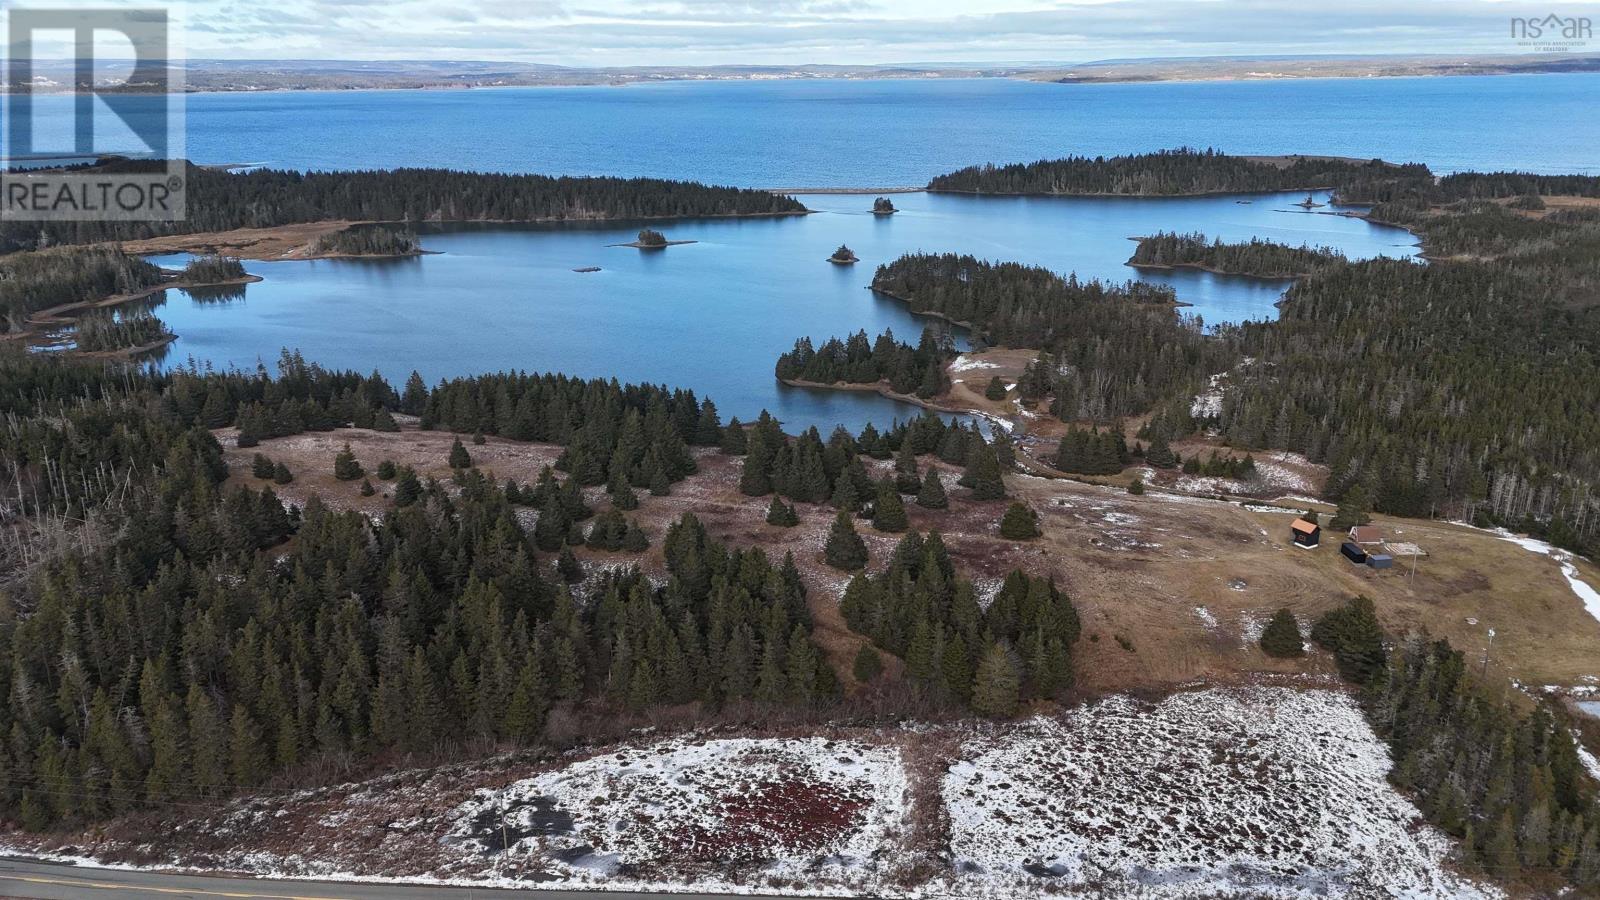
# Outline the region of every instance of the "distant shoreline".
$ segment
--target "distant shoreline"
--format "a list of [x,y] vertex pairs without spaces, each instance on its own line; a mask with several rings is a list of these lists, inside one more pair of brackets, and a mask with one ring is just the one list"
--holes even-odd
[[[1235,58],[1155,59],[1031,65],[926,66],[876,65],[800,65],[791,67],[751,66],[573,68],[545,75],[520,73],[500,77],[497,82],[449,81],[427,71],[370,74],[371,83],[304,83],[334,78],[315,68],[284,71],[284,60],[243,60],[240,65],[256,64],[260,68],[213,72],[192,65],[185,80],[201,84],[172,94],[256,94],[492,90],[532,88],[619,88],[667,84],[785,81],[871,81],[1004,80],[1068,86],[1119,84],[1238,82],[1256,83],[1311,80],[1351,80],[1532,75],[1600,74],[1600,53],[1528,53],[1444,54]],[[40,91],[44,94],[67,95],[67,91]],[[289,84],[271,84],[277,78]]]

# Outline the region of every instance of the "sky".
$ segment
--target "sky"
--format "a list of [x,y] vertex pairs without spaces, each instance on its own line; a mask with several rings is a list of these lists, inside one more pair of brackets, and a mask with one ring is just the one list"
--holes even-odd
[[419,0],[192,0],[176,5],[147,0],[30,0],[31,5],[147,8],[169,6],[183,23],[188,58],[498,60],[580,66],[838,63],[1079,62],[1112,58],[1302,54],[1527,53],[1510,34],[1512,16],[1585,16],[1600,23],[1600,0],[1574,0],[1552,4],[1527,0],[982,0]]

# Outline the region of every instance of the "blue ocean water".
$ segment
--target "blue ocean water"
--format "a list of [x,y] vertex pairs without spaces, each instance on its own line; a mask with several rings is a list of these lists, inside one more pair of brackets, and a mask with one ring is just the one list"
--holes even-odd
[[[1109,198],[978,198],[915,193],[894,195],[901,211],[889,218],[871,215],[871,195],[805,195],[813,215],[747,220],[711,219],[659,225],[671,239],[697,242],[649,252],[607,245],[631,240],[637,226],[456,228],[422,238],[431,255],[401,260],[247,262],[247,269],[265,280],[245,287],[243,298],[224,302],[171,291],[158,313],[180,337],[164,359],[172,365],[192,358],[219,366],[271,365],[285,346],[327,365],[381,372],[398,383],[414,369],[429,379],[507,369],[547,370],[690,387],[746,421],[765,408],[792,427],[880,424],[916,411],[875,395],[785,387],[773,379],[772,364],[801,335],[820,341],[864,328],[872,336],[887,328],[914,342],[925,325],[899,303],[866,290],[876,266],[912,251],[972,253],[982,258],[1023,261],[1118,283],[1141,275],[1124,264],[1135,246],[1129,238],[1156,230],[1201,231],[1231,240],[1260,236],[1293,244],[1331,245],[1355,257],[1412,255],[1416,248],[1408,233],[1344,217],[1307,212],[1290,205],[1302,195],[1141,200]],[[1211,323],[1268,317],[1287,283],[1184,271],[1148,276],[1175,287],[1191,314]],[[843,242],[863,260],[851,268],[832,265],[824,259]]]
[[1437,171],[1511,168],[1542,172],[1600,172],[1600,74],[1073,85],[1047,84],[1000,79],[950,80],[677,82],[611,87],[191,95],[188,102],[189,156],[207,163],[257,163],[294,169],[429,166],[501,171],[671,177],[757,187],[913,186],[947,170],[981,162],[1015,162],[1069,154],[1110,155],[1182,146],[1209,147],[1240,154],[1307,153],[1426,162]]
[[[171,292],[160,313],[180,336],[165,361],[252,366],[290,346],[327,365],[436,378],[511,368],[650,381],[692,388],[745,419],[767,408],[792,427],[879,424],[915,410],[875,396],[787,388],[773,381],[771,363],[794,339],[890,328],[912,341],[924,326],[900,306],[864,291],[875,265],[916,250],[964,252],[1116,281],[1141,276],[1124,266],[1134,236],[1165,230],[1332,246],[1354,257],[1414,255],[1414,242],[1404,232],[1292,207],[1288,196],[1144,200],[985,198],[899,194],[891,219],[868,215],[871,195],[803,195],[815,214],[792,219],[672,222],[668,237],[699,241],[654,254],[609,247],[637,227],[460,229],[424,236],[432,255],[410,260],[249,263],[265,280],[227,303]],[[1187,145],[1244,153],[1307,153],[1422,161],[1441,173],[1465,168],[1600,173],[1600,75],[1078,85],[991,80],[688,82],[619,87],[191,95],[187,101],[188,155],[196,161],[310,169],[434,166],[478,170],[683,178],[753,187],[891,187],[922,185],[934,174],[974,163],[1023,161],[1072,153],[1108,155]],[[1269,317],[1285,284],[1188,272],[1159,276],[1207,323]],[[850,269],[831,266],[822,259],[843,242],[864,260]]]

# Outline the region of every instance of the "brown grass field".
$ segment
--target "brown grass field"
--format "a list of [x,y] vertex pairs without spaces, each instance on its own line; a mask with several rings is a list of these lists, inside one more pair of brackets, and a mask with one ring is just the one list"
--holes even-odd
[[[963,571],[985,595],[1014,567],[1054,576],[1073,597],[1084,619],[1085,639],[1077,646],[1079,682],[1086,695],[1121,690],[1160,691],[1194,681],[1227,682],[1258,672],[1324,672],[1328,665],[1319,653],[1291,662],[1268,659],[1254,644],[1260,628],[1276,608],[1289,607],[1308,628],[1309,619],[1359,593],[1373,597],[1386,627],[1394,634],[1443,636],[1481,665],[1491,628],[1495,633],[1489,665],[1530,686],[1578,686],[1600,673],[1600,623],[1586,611],[1553,559],[1476,529],[1426,520],[1377,520],[1394,540],[1417,543],[1425,553],[1412,571],[1408,557],[1383,573],[1350,564],[1338,553],[1339,536],[1325,531],[1321,548],[1303,551],[1288,542],[1289,513],[1156,491],[1136,497],[1119,488],[1017,474],[1007,475],[1009,491],[1041,513],[1045,536],[1023,544],[999,538],[997,524],[1007,502],[974,503],[954,482],[958,472],[941,465],[952,500],[949,510],[933,511],[906,504],[914,528],[941,531]],[[636,516],[657,545],[641,557],[579,549],[580,559],[596,565],[635,564],[660,572],[659,541],[668,524],[691,510],[718,536],[739,546],[759,545],[776,557],[791,551],[805,575],[822,642],[843,677],[862,639],[845,628],[835,604],[849,577],[822,564],[821,546],[834,512],[828,507],[800,504],[801,526],[786,530],[763,523],[768,500],[738,493],[739,460],[700,450],[701,470],[660,498],[642,493]],[[234,483],[250,483],[249,462],[256,451],[290,465],[296,481],[277,490],[286,500],[302,504],[314,494],[332,506],[378,513],[388,505],[382,481],[374,498],[359,497],[359,483],[333,479],[332,457],[347,440],[369,474],[385,457],[446,481],[451,433],[419,431],[408,424],[400,434],[347,429],[268,440],[251,450],[234,449],[231,429],[219,430]],[[489,438],[484,446],[467,444],[477,466],[498,478],[530,482],[559,455],[559,447]],[[900,536],[881,534],[860,522],[876,569]],[[1579,559],[1579,573],[1592,585],[1600,585],[1600,568]],[[603,509],[606,495],[598,487],[589,491],[591,506]]]

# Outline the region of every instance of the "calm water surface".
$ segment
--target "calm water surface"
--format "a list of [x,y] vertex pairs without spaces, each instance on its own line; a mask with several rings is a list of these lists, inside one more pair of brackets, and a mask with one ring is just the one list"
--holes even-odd
[[[325,169],[425,166],[505,171],[688,178],[743,186],[788,187],[915,186],[944,171],[982,162],[1016,162],[1075,153],[1112,155],[1181,146],[1213,147],[1233,153],[1311,153],[1425,162],[1441,173],[1468,168],[1600,173],[1600,73],[1520,76],[1286,80],[1282,81],[1065,85],[994,79],[968,80],[686,82],[610,87],[190,95],[187,105],[188,155],[197,161]],[[37,128],[44,135],[69,123],[70,100],[45,97]],[[100,131],[114,134],[116,122],[106,121]]]
[[[724,414],[748,419],[766,408],[791,427],[883,424],[916,410],[873,395],[784,387],[771,376],[774,359],[803,334],[819,340],[865,328],[871,335],[889,327],[905,340],[916,340],[924,325],[899,304],[865,290],[877,265],[910,251],[969,252],[981,257],[1034,263],[1085,277],[1121,281],[1141,276],[1124,265],[1134,246],[1128,237],[1161,229],[1205,232],[1231,241],[1260,236],[1295,244],[1331,245],[1355,257],[1412,255],[1416,248],[1407,233],[1347,218],[1305,212],[1288,205],[1300,195],[1156,200],[975,198],[919,194],[895,195],[902,212],[887,218],[870,215],[870,195],[804,196],[815,215],[769,219],[688,221],[663,226],[671,239],[698,241],[652,253],[605,245],[631,239],[634,226],[466,229],[424,235],[424,246],[436,254],[401,260],[246,263],[266,280],[246,287],[242,298],[221,302],[171,290],[158,313],[181,336],[164,359],[171,366],[193,359],[221,367],[273,364],[281,348],[291,347],[328,366],[380,371],[397,384],[415,369],[428,379],[509,369],[546,370],[683,386],[714,399]],[[1269,317],[1286,283],[1187,272],[1159,276],[1208,323]],[[840,242],[850,245],[863,261],[850,268],[824,261]],[[571,271],[600,265],[597,274]]]
[[[1290,207],[1288,196],[1167,200],[961,198],[903,194],[892,219],[867,215],[870,196],[803,196],[816,215],[792,219],[671,223],[668,236],[700,242],[649,254],[604,246],[630,236],[636,226],[450,232],[425,236],[432,255],[408,261],[251,263],[265,279],[234,302],[201,302],[174,291],[160,313],[181,336],[165,360],[251,366],[290,346],[327,365],[438,378],[512,367],[684,385],[714,398],[727,417],[769,409],[793,426],[883,422],[911,410],[878,397],[782,388],[771,379],[772,361],[796,338],[889,328],[913,340],[923,327],[896,304],[863,291],[876,265],[909,251],[958,251],[1118,281],[1129,278],[1130,237],[1163,229],[1330,245],[1356,257],[1414,253],[1406,234]],[[690,82],[622,87],[191,95],[188,99],[188,156],[198,161],[313,169],[433,166],[480,170],[671,177],[756,187],[911,187],[956,167],[1081,153],[1110,155],[1186,145],[1243,153],[1321,153],[1425,162],[1440,172],[1471,168],[1600,173],[1600,74],[1502,77],[1345,79],[1058,86],[1006,80]],[[1184,273],[1163,277],[1206,323],[1269,317],[1285,284]],[[69,106],[41,99],[40,133],[67,125]],[[838,243],[848,243],[864,261],[851,269],[822,262]],[[583,276],[570,270],[592,264],[604,270]]]

